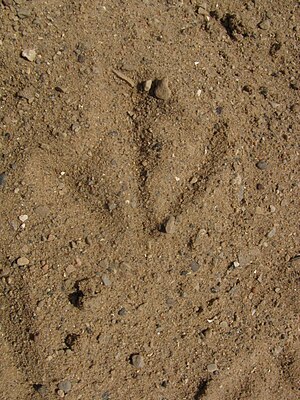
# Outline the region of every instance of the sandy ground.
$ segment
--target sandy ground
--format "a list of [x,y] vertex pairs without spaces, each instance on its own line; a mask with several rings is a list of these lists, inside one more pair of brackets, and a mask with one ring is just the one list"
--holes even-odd
[[299,191],[300,187],[299,160],[299,2],[292,0],[267,1],[129,0],[44,1],[2,0],[0,4],[0,149],[1,153],[0,186],[1,209],[0,298],[0,400],[44,399],[95,400],[143,399],[148,400],[295,400],[300,398],[299,317]]

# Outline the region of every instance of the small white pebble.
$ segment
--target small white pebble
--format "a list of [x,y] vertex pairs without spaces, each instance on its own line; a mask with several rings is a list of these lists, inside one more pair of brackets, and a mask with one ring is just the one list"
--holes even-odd
[[35,50],[33,49],[26,49],[22,51],[22,57],[26,59],[31,62],[33,62],[35,59],[37,54]]
[[276,210],[276,208],[272,205],[270,205],[269,208],[271,213],[274,213]]
[[28,215],[24,214],[25,215],[20,215],[19,218],[20,221],[24,223],[24,222],[28,220]]

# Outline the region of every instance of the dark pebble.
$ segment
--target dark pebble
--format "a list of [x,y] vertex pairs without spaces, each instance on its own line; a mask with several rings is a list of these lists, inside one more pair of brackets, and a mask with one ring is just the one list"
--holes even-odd
[[221,115],[223,110],[223,107],[219,106],[215,109],[217,110],[215,110],[217,115]]
[[256,186],[257,190],[263,190],[264,188],[264,186],[260,183],[259,182]]
[[256,167],[261,170],[266,170],[268,166],[267,162],[263,160],[261,160],[256,163]]
[[77,61],[80,63],[84,63],[85,61],[85,56],[83,54],[79,54],[77,58]]
[[118,312],[118,315],[121,316],[125,316],[127,312],[125,308],[121,308]]
[[39,395],[42,397],[45,397],[46,396],[48,391],[46,386],[41,384],[34,384],[33,387],[36,392],[40,394]]
[[110,393],[108,392],[104,392],[102,395],[101,399],[104,400],[110,400]]
[[6,179],[6,175],[4,172],[0,174],[0,186],[3,186],[5,183]]

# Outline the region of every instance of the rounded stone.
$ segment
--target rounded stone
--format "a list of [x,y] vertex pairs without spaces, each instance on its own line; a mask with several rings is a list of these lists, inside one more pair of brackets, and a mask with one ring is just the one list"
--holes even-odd
[[261,160],[256,163],[256,167],[261,170],[266,170],[268,167],[268,165],[266,161],[262,160]]
[[72,385],[70,381],[68,380],[67,380],[60,382],[58,385],[58,389],[64,392],[65,393],[71,392],[70,391],[72,387]]
[[139,354],[135,354],[131,355],[131,363],[135,368],[140,369],[144,367],[144,358]]
[[20,257],[19,259],[18,257],[17,264],[19,266],[25,266],[29,264],[29,259],[28,259],[25,257]]
[[156,85],[154,93],[156,98],[163,100],[168,100],[171,96],[171,90],[169,89],[168,82],[168,78],[163,78],[162,80],[158,80],[156,83]]

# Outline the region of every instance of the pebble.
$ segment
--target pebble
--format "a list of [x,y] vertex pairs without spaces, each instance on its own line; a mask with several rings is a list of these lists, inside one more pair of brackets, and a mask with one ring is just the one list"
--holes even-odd
[[29,259],[28,259],[25,257],[20,257],[19,259],[18,257],[17,264],[19,266],[25,266],[29,264]]
[[156,85],[154,93],[156,98],[163,100],[168,100],[171,96],[171,91],[168,86],[168,78],[163,78],[162,80],[158,80],[156,83]]
[[11,225],[12,227],[16,232],[18,230],[19,226],[18,222],[14,220],[15,221],[11,221]]
[[0,278],[3,278],[9,276],[10,272],[10,268],[7,266],[3,266],[5,267],[0,267]]
[[117,208],[117,205],[113,202],[109,202],[107,205],[110,212],[111,212]]
[[6,179],[6,175],[4,172],[0,174],[0,186],[3,186],[5,183]]
[[275,356],[277,356],[282,352],[283,348],[280,346],[278,346],[274,348],[273,351],[272,351]]
[[50,209],[47,206],[41,205],[39,206],[35,209],[36,214],[40,217],[43,218],[47,217],[50,213]]
[[272,205],[270,205],[269,208],[271,213],[274,213],[276,210],[276,208]]
[[12,1],[10,0],[2,0],[3,5],[7,7],[11,6],[12,5]]
[[103,275],[102,277],[102,281],[105,286],[111,286],[111,281],[107,275]]
[[174,216],[171,215],[167,221],[165,225],[165,232],[168,234],[173,234],[175,231],[175,221],[176,221]]
[[246,252],[240,252],[238,255],[238,262],[240,267],[245,267],[251,264],[252,260],[251,255]]
[[197,183],[198,179],[197,177],[192,177],[190,181],[191,186],[192,185],[196,183]]
[[28,215],[24,214],[25,215],[20,215],[19,218],[20,221],[24,223],[24,222],[28,220]]
[[218,370],[218,368],[216,364],[211,364],[207,365],[207,368],[208,372],[212,373]]
[[228,329],[228,325],[227,321],[223,321],[220,323],[220,327],[225,330]]
[[34,385],[34,388],[38,394],[42,397],[46,397],[48,390],[47,392],[47,387],[45,385],[39,384],[38,385]]
[[143,357],[139,354],[135,354],[131,355],[131,362],[134,367],[138,369],[140,369],[144,367],[144,361]]
[[33,89],[30,87],[26,88],[23,89],[18,92],[18,97],[28,100],[29,103],[31,104],[34,100],[34,96]]
[[17,14],[20,19],[24,19],[29,17],[31,15],[31,11],[29,9],[23,8],[19,8],[17,12]]
[[268,232],[267,237],[269,238],[273,238],[275,236],[276,232],[276,228],[274,227]]
[[125,316],[127,312],[125,308],[123,307],[118,311],[118,315],[121,316]]
[[36,51],[33,49],[27,49],[23,50],[21,54],[23,58],[31,62],[33,62],[35,59],[37,55]]
[[210,328],[205,328],[207,329],[203,329],[199,334],[200,338],[204,340],[210,338],[212,334],[212,333]]
[[102,395],[101,400],[110,400],[110,393],[108,392],[104,392]]
[[209,18],[210,15],[206,8],[206,4],[205,3],[202,5],[198,5],[197,8],[197,12],[198,14]]
[[149,92],[152,86],[153,81],[152,80],[148,80],[144,82],[144,91],[145,91]]
[[167,306],[171,308],[176,305],[176,301],[172,298],[167,298],[166,302]]
[[267,19],[262,20],[258,25],[259,28],[263,30],[268,30],[270,28],[271,24],[271,23],[270,19],[266,18]]
[[195,261],[193,261],[190,265],[191,269],[193,272],[197,272],[198,271],[200,267],[198,263]]
[[268,166],[267,162],[263,160],[261,160],[256,163],[256,167],[261,170],[266,170]]
[[68,380],[64,381],[63,381],[58,384],[58,389],[62,391],[62,392],[66,394],[66,393],[70,392],[70,391],[72,387],[72,385],[70,381]]
[[299,263],[300,261],[300,254],[298,254],[288,260],[291,262],[292,263]]
[[66,268],[66,273],[69,275],[76,271],[76,268],[72,265],[68,265]]

